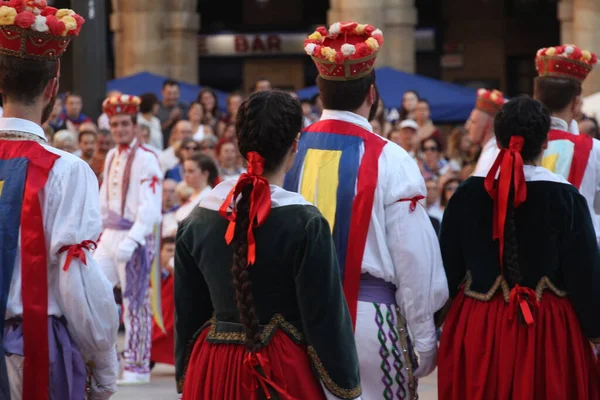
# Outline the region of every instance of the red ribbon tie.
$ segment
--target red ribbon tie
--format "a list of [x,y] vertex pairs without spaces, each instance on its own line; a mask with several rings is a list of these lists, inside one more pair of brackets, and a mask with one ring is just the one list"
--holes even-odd
[[418,195],[411,198],[404,198],[397,201],[398,202],[410,202],[410,204],[409,208],[410,212],[415,212],[416,208],[419,203],[419,201],[425,198],[426,197],[422,195]]
[[297,400],[289,394],[286,390],[278,385],[272,380],[270,364],[267,357],[255,352],[248,352],[244,360],[244,364],[249,371],[253,381],[250,387],[245,387],[252,392],[252,398],[256,397],[256,393],[259,383],[262,388],[267,399],[271,399],[272,397],[268,387],[271,386],[274,390],[280,394],[282,399],[289,400]]
[[511,187],[511,182],[514,178],[514,196],[513,205],[515,208],[522,204],[526,199],[527,195],[527,190],[523,167],[523,160],[520,153],[524,144],[524,138],[521,136],[512,136],[509,145],[509,149],[502,149],[497,157],[484,182],[484,186],[491,197],[494,201],[493,216],[493,238],[499,240],[499,247],[500,265],[503,261],[504,237],[504,232],[508,203],[508,199]]
[[248,266],[254,264],[256,259],[256,246],[253,229],[262,225],[270,214],[271,206],[271,198],[269,182],[262,175],[264,171],[264,164],[265,160],[257,152],[248,152],[248,168],[247,173],[242,174],[238,180],[235,186],[229,193],[219,210],[219,214],[230,221],[225,236],[226,243],[230,244],[234,237],[237,214],[235,204],[232,205],[242,192],[245,187],[249,185],[253,186],[249,199],[249,225],[247,233],[248,249]]
[[85,265],[87,265],[87,261],[84,249],[86,249],[90,251],[94,250],[97,246],[95,242],[91,240],[85,240],[79,244],[75,244],[70,246],[64,246],[60,248],[58,254],[62,254],[63,252],[68,251],[66,260],[62,271],[66,271],[68,270],[73,259],[78,259]]
[[150,184],[149,186],[153,189],[152,190],[154,195],[156,192],[156,187],[159,182],[160,184],[160,180],[157,176],[153,176],[152,178],[142,180],[142,183],[148,182],[149,180]]
[[[511,290],[510,295],[510,302],[513,307],[519,307],[520,309],[526,324],[531,326],[534,322],[534,319],[531,308],[538,308],[538,302],[536,293],[531,288],[523,287],[519,285],[515,285],[515,287]],[[517,310],[515,310],[514,314],[510,315],[512,319],[512,315],[516,314]]]

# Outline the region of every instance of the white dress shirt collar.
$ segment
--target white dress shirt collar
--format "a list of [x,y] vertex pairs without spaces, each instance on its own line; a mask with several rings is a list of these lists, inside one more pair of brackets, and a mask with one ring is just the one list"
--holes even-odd
[[551,116],[551,129],[565,131],[565,132],[569,132],[569,126],[567,122],[557,117]]
[[0,118],[0,131],[12,131],[30,133],[38,136],[45,141],[47,140],[45,133],[41,126],[31,121],[23,119],[17,118]]
[[339,120],[355,124],[373,133],[372,127],[367,119],[359,115],[349,111],[329,110],[325,109],[327,110],[323,110],[320,120]]

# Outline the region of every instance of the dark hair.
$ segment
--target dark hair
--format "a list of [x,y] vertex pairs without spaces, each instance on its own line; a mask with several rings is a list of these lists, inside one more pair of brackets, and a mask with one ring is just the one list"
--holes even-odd
[[106,136],[110,136],[111,135],[111,131],[106,129],[99,129],[98,131],[98,135]]
[[600,132],[598,121],[593,117],[584,116],[582,120],[580,122],[587,120],[592,122],[594,126],[592,129],[593,130],[589,133],[585,132],[583,133],[590,134],[594,138],[599,138]]
[[431,140],[435,142],[437,149],[438,153],[442,151],[442,146],[441,142],[438,138],[434,136],[430,136],[422,141],[420,145],[420,151],[423,152],[425,147],[425,143]]
[[333,110],[350,111],[355,111],[362,105],[369,93],[371,86],[375,84],[375,72],[374,69],[371,73],[359,79],[347,81],[336,81],[328,80],[318,76],[316,82],[324,108]]
[[423,98],[420,98],[419,97],[417,105],[419,103],[426,103],[431,110],[431,106],[430,103],[427,99]]
[[[237,115],[236,128],[240,153],[246,158],[249,152],[258,152],[265,160],[265,172],[271,172],[277,170],[288,153],[297,135],[302,128],[303,118],[300,103],[285,92],[275,90],[255,93],[242,103]],[[245,347],[252,352],[258,351],[261,345],[261,337],[259,329],[259,319],[257,314],[252,292],[252,283],[247,266],[247,253],[248,249],[247,234],[249,224],[253,222],[249,220],[249,198],[254,186],[250,184],[243,188],[241,196],[236,203],[237,211],[235,230],[232,243],[233,255],[232,268],[233,284],[236,294],[237,305],[240,315],[240,322],[245,326]]]
[[[543,151],[543,143],[547,140],[548,132],[550,128],[550,116],[548,111],[541,103],[526,96],[519,96],[506,103],[495,117],[494,126],[496,138],[503,148],[508,148],[512,136],[520,136],[524,138],[524,143],[521,154],[524,161],[534,161]],[[519,257],[517,235],[513,203],[514,194],[513,181],[509,195],[505,226],[503,263],[509,284],[513,285],[521,283],[522,278],[522,270]]]
[[243,95],[239,92],[233,92],[229,94],[227,98],[227,104],[229,105],[230,102],[233,97],[241,97],[239,98],[243,99]]
[[162,87],[163,89],[168,86],[175,86],[180,87],[179,82],[175,81],[177,80],[170,79],[166,79],[163,83]]
[[56,76],[57,70],[57,65],[55,61],[46,61],[32,60],[3,55],[0,55],[0,93],[2,93],[3,105],[10,101],[14,101],[22,103],[26,105],[32,105],[43,92],[48,83]]
[[185,161],[182,155],[181,150],[190,143],[196,143],[198,146],[198,152],[200,149],[200,144],[197,142],[191,137],[183,138],[176,152],[177,157],[180,161],[182,163]]
[[167,244],[175,244],[175,237],[171,236],[166,236],[168,237],[163,237],[161,240],[161,250],[163,246]]
[[534,81],[534,98],[539,101],[552,113],[563,111],[574,99],[574,98],[582,94],[582,88],[580,83],[570,79],[545,76],[546,77],[537,77]]
[[79,133],[78,138],[78,140],[79,144],[82,140],[84,135],[92,135],[96,141],[97,137],[97,133],[93,131],[86,130]]
[[404,92],[402,98],[402,102],[400,106],[399,120],[402,121],[408,118],[409,111],[405,109],[403,102],[404,100],[404,96],[408,93],[412,93],[417,97],[417,101],[419,101],[420,97],[417,91],[411,89]]
[[157,97],[154,93],[145,93],[140,96],[141,101],[140,106],[139,112],[143,114],[152,112],[153,107],[157,104],[159,103],[159,101]]
[[79,94],[75,92],[68,92],[65,97],[65,102],[67,101],[69,97],[76,97],[82,100],[83,100],[83,97]]
[[195,154],[190,158],[186,161],[194,161],[202,171],[207,171],[209,174],[208,179],[208,183],[211,187],[215,187],[218,177],[218,170],[214,161],[209,157],[203,154]]
[[[197,99],[197,101],[201,103],[201,99],[203,94],[205,93],[209,93],[213,98],[215,102],[214,108],[215,109],[211,111],[214,117],[215,116],[216,118],[218,111],[218,106],[219,108],[218,102],[218,98],[216,94],[211,88],[205,87],[199,93]],[[204,109],[205,113],[208,110]]]
[[456,183],[460,184],[462,182],[461,179],[457,178],[458,177],[454,177],[449,179],[444,183],[440,196],[440,205],[444,207],[447,206],[449,200],[446,195],[446,190],[447,186],[451,183]]

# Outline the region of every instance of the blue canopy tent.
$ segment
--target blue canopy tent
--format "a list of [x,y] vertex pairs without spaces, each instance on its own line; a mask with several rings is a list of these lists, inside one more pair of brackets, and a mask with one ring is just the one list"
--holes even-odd
[[[395,108],[397,109],[401,106],[403,93],[410,89],[418,92],[420,97],[429,101],[431,105],[431,119],[436,122],[452,122],[467,120],[475,104],[477,90],[423,76],[403,72],[387,67],[383,67],[376,70],[376,82],[381,97],[387,109]],[[300,99],[309,99],[318,93],[317,87],[313,86],[302,89],[297,92]]]
[[[169,78],[147,72],[142,72],[137,74],[112,80],[107,83],[108,90],[118,90],[126,94],[135,95],[139,95],[150,92],[154,93],[160,100],[162,97],[161,93],[163,82]],[[180,86],[181,100],[185,102],[190,103],[196,100],[202,86],[183,82],[179,82]],[[227,94],[223,92],[213,89],[218,99],[218,105],[221,110],[226,112],[227,106]]]

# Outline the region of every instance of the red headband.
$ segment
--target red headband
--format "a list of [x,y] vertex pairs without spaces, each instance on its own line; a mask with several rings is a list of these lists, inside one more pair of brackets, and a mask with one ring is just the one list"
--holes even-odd
[[235,186],[229,193],[226,199],[219,209],[219,214],[230,221],[225,237],[226,243],[229,245],[233,239],[235,229],[237,214],[235,202],[232,207],[232,202],[237,199],[247,185],[253,185],[249,200],[249,225],[247,234],[248,246],[248,253],[247,257],[249,266],[255,263],[256,255],[256,246],[253,229],[262,225],[270,214],[271,206],[271,198],[269,182],[262,175],[264,171],[265,159],[256,152],[248,152],[248,171],[240,176]]
[[[503,265],[504,237],[504,233],[508,202],[509,193],[511,188],[511,181],[514,176],[514,196],[513,205],[515,208],[522,204],[526,199],[527,195],[527,190],[523,168],[523,160],[520,153],[523,147],[524,139],[522,136],[514,136],[510,138],[509,149],[502,149],[485,179],[484,185],[487,191],[494,201],[493,222],[493,238],[499,240],[499,246],[500,264]],[[495,179],[499,169],[498,181]]]

